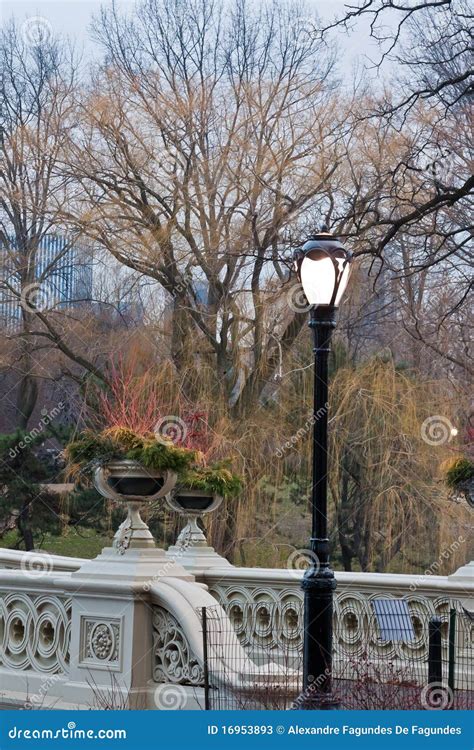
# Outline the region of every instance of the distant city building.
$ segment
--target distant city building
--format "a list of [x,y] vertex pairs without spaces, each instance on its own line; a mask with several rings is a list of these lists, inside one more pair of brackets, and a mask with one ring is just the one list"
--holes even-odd
[[100,313],[114,325],[120,325],[143,324],[146,315],[155,307],[156,299],[159,294],[160,286],[157,282],[144,275],[129,268],[120,262],[109,252],[102,248],[96,248],[94,255],[93,290],[94,305],[96,313]]
[[114,307],[118,315],[126,320],[132,320],[138,323],[143,321],[145,313],[145,302],[144,298],[146,289],[146,285],[143,277],[138,277],[130,275],[121,279],[114,291]]
[[51,236],[44,239],[38,259],[37,270],[38,275],[45,273],[53,295],[59,304],[67,305],[91,301],[93,285],[93,273],[92,258],[90,252],[85,252],[84,248],[79,245],[73,245],[67,249],[68,239],[65,237]]
[[209,299],[209,282],[206,280],[198,279],[193,283],[194,290],[198,304],[204,305],[208,305]]
[[[41,241],[40,246],[34,258],[35,267],[33,276],[34,280],[27,286],[21,287],[18,266],[21,262],[21,251],[16,252],[14,240],[10,240],[10,251],[0,246],[0,321],[3,326],[10,327],[20,320],[22,306],[41,309],[55,309],[74,306],[88,301],[92,298],[93,282],[92,256],[79,245],[71,244],[71,239],[63,235],[46,235]],[[32,257],[25,251],[24,262],[28,263]],[[15,259],[9,254],[15,254]]]

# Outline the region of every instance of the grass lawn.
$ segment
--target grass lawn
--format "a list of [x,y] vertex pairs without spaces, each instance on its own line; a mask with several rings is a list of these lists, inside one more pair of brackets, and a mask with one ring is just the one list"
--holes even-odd
[[[51,553],[61,555],[72,557],[92,558],[98,555],[103,547],[111,545],[112,539],[101,535],[91,529],[86,529],[80,527],[69,529],[66,535],[56,536],[46,533],[38,548]],[[7,548],[15,548],[18,537],[16,530],[5,534],[0,540],[0,547]]]

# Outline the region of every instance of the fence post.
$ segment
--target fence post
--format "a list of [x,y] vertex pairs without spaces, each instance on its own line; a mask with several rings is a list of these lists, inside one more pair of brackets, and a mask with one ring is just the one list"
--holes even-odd
[[207,609],[204,605],[201,610],[202,618],[203,646],[203,666],[204,688],[204,693],[205,709],[206,711],[210,710],[209,691],[209,683],[208,660],[208,640],[207,617]]
[[454,695],[455,685],[455,652],[456,630],[456,610],[451,607],[449,616],[448,657],[449,661],[448,674],[448,685],[453,695]]
[[429,622],[428,631],[429,638],[428,661],[428,684],[433,685],[434,683],[441,684],[443,676],[442,663],[441,630],[442,620],[438,617],[432,617]]

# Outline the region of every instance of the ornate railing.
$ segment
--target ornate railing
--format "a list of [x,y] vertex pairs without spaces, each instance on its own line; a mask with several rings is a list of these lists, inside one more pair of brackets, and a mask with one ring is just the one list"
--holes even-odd
[[158,683],[172,683],[199,686],[204,685],[204,678],[202,662],[193,652],[185,633],[175,617],[168,610],[158,606],[153,608],[153,655],[154,659],[153,674],[154,681]]
[[17,670],[32,670],[44,673],[67,673],[69,663],[70,623],[71,601],[68,599],[50,594],[32,595],[24,593],[9,592],[2,595],[0,592],[0,633],[3,633],[3,641],[0,648],[0,665]]
[[[287,664],[297,664],[302,647],[302,612],[301,571],[276,569],[217,567],[195,572],[197,583],[168,576],[167,560],[163,559],[150,581],[140,578],[126,581],[117,576],[115,556],[109,563],[112,576],[103,578],[86,561],[48,556],[25,557],[22,553],[0,550],[0,671],[10,679],[12,694],[28,694],[33,676],[37,675],[35,689],[40,696],[42,680],[55,678],[53,696],[63,696],[63,684],[81,685],[80,705],[89,705],[90,677],[106,685],[107,674],[128,675],[137,653],[147,654],[147,666],[140,678],[147,702],[157,686],[172,685],[189,688],[193,697],[203,683],[203,648],[201,623],[197,614],[203,606],[217,611],[231,647],[232,660],[228,663],[216,645],[216,663],[222,663],[218,675],[238,686],[254,679],[263,663],[277,662],[283,654]],[[472,563],[450,576],[418,576],[338,572],[334,619],[334,657],[335,675],[352,662],[372,660],[380,664],[426,664],[428,647],[427,622],[438,614],[443,621],[443,654],[448,652],[448,622],[453,609],[456,614],[455,669],[458,688],[472,690],[473,676],[471,658],[474,632],[472,619],[474,584]],[[371,601],[381,597],[407,600],[415,636],[408,641],[382,639]],[[143,643],[133,635],[138,616],[144,634]],[[79,567],[87,573],[75,576]]]
[[[463,568],[465,574],[445,577],[336,572],[337,586],[334,610],[334,656],[336,672],[338,663],[346,670],[347,661],[356,659],[363,654],[364,658],[379,663],[397,662],[403,664],[415,661],[426,662],[428,654],[428,623],[431,617],[438,616],[442,619],[443,649],[446,656],[448,648],[448,624],[451,609],[456,611],[456,665],[458,684],[472,685],[473,680],[471,659],[474,639],[474,623],[468,611],[469,607],[473,608],[474,579],[468,574],[473,565]],[[302,649],[302,592],[300,587],[302,572],[291,570],[236,568],[225,568],[202,571],[197,578],[208,585],[210,592],[227,613],[244,648],[254,649],[258,644],[267,655],[272,649],[277,659],[279,653],[288,654],[291,649],[296,653]],[[383,640],[380,635],[372,604],[372,600],[382,598],[406,599],[413,624],[414,636],[410,641]]]

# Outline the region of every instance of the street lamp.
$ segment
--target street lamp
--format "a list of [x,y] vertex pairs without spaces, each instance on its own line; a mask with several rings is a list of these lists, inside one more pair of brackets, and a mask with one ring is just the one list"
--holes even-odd
[[309,325],[313,332],[314,342],[314,386],[312,486],[311,500],[312,522],[311,545],[312,561],[303,578],[302,587],[304,594],[304,635],[303,692],[295,704],[295,708],[308,709],[337,707],[331,696],[333,593],[336,587],[336,580],[329,561],[329,546],[327,516],[327,436],[328,414],[328,357],[333,329],[336,325],[338,307],[347,285],[351,266],[352,254],[323,226],[320,232],[311,236],[303,246],[295,251],[294,258],[297,273],[308,301],[311,305]]

